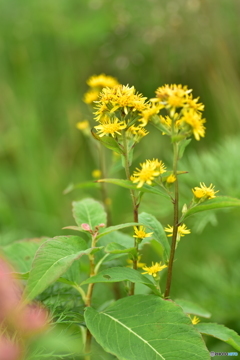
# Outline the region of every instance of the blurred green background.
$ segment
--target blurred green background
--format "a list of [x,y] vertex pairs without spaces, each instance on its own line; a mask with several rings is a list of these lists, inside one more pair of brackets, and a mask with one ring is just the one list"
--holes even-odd
[[[68,195],[63,195],[63,191],[71,181],[75,183],[92,179],[91,172],[99,166],[97,151],[76,127],[76,122],[92,118],[89,109],[81,100],[87,88],[86,81],[90,75],[102,73],[114,76],[122,83],[132,85],[146,96],[153,97],[156,88],[167,83],[180,83],[188,85],[206,106],[207,136],[199,142],[193,141],[179,167],[190,172],[181,180],[182,203],[191,199],[191,188],[201,182],[214,183],[221,194],[240,197],[240,106],[240,50],[239,46],[240,30],[239,22],[240,6],[239,0],[70,0],[0,0],[0,135],[0,240],[2,245],[25,238],[66,234],[62,227],[73,224],[71,213],[71,200],[92,196],[101,199],[97,189],[76,190]],[[178,249],[173,290],[174,296],[193,300],[208,308],[213,314],[213,321],[221,322],[239,331],[240,267],[239,261],[240,251],[239,209],[199,215],[189,220],[188,225],[192,230],[192,234],[183,239]],[[167,139],[150,126],[150,133],[137,148],[134,165],[147,158],[158,157],[170,165],[171,147]],[[131,203],[128,191],[110,186],[109,190],[113,203],[113,222],[116,224],[131,219]],[[171,210],[169,205],[151,196],[146,196],[141,209],[155,214],[164,226],[171,222]],[[221,351],[220,344],[211,350]],[[122,177],[121,171],[114,176]]]

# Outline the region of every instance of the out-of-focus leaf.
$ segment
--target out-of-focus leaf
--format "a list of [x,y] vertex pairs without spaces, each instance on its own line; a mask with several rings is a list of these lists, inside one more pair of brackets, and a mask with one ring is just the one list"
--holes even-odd
[[197,304],[193,303],[190,301],[185,300],[181,299],[177,299],[173,301],[180,306],[186,314],[191,314],[207,318],[209,318],[211,317],[211,313],[210,313],[206,310]]

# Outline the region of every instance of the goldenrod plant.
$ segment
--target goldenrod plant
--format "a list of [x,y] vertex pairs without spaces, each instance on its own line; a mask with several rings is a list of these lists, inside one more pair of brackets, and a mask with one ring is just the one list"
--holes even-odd
[[[69,308],[73,320],[68,322],[74,328],[82,347],[78,354],[73,357],[68,353],[68,359],[103,360],[175,360],[179,359],[192,360],[209,360],[211,349],[207,349],[202,335],[210,335],[225,342],[238,351],[240,350],[240,337],[236,332],[216,323],[204,322],[204,318],[210,318],[210,313],[199,305],[187,300],[173,299],[171,290],[174,279],[174,261],[181,261],[175,257],[182,238],[193,232],[187,225],[188,218],[193,215],[210,210],[240,206],[240,199],[221,195],[212,183],[204,183],[200,177],[199,183],[190,184],[188,201],[180,208],[179,183],[189,170],[179,168],[179,162],[192,139],[198,142],[206,135],[206,121],[203,117],[204,106],[186,85],[165,85],[158,88],[153,98],[149,99],[138,92],[134,86],[122,85],[114,78],[102,74],[91,77],[87,83],[91,89],[84,95],[84,101],[90,106],[95,122],[91,130],[88,120],[84,120],[76,125],[92,143],[97,143],[101,152],[99,168],[94,170],[92,175],[95,180],[87,184],[105,185],[102,189],[102,202],[89,198],[72,202],[72,208],[76,225],[64,228],[79,232],[79,236],[59,236],[52,239],[44,239],[35,250],[36,254],[32,263],[21,276],[26,280],[23,302],[27,304],[35,299],[51,298],[45,304],[51,306],[54,298],[54,289],[60,289],[61,304],[57,319]],[[135,148],[141,149],[141,140],[152,131],[158,131],[159,139],[164,136],[169,138],[169,152],[172,147],[172,162],[166,165],[161,158],[146,159],[135,168],[131,167]],[[107,183],[117,185],[126,189],[126,197],[131,196],[132,206],[132,217],[125,224],[109,224],[108,216],[112,215],[107,188]],[[163,224],[152,213],[140,212],[142,198],[152,193],[160,202],[164,198],[172,205],[172,222]],[[126,176],[122,179],[105,177],[106,169],[103,146],[120,159]],[[153,249],[159,260],[151,259],[146,263],[142,262],[147,244]],[[120,231],[127,228],[128,233]],[[72,190],[75,186],[71,186],[67,191]]]

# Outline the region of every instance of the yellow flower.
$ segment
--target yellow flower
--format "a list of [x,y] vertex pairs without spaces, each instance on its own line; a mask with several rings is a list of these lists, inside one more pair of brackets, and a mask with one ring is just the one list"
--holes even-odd
[[200,141],[200,137],[204,137],[205,135],[205,129],[206,129],[203,124],[207,121],[206,120],[201,118],[201,115],[193,109],[188,109],[183,112],[183,117],[181,118],[181,122],[185,122],[186,124],[190,125],[191,128],[194,136],[196,140]]
[[83,101],[87,104],[91,104],[98,99],[99,93],[99,91],[94,90],[90,90],[84,94],[84,96]]
[[202,103],[198,103],[199,97],[194,99],[193,98],[192,94],[188,95],[186,102],[186,106],[190,107],[191,108],[196,111],[203,111],[204,109],[204,105]]
[[[141,257],[142,256],[138,256],[138,260],[137,265],[138,268],[144,268],[142,267],[146,266],[146,264],[141,262],[140,263]],[[134,260],[128,259],[127,258],[127,262],[130,266],[127,267],[132,267],[133,261]]]
[[173,174],[172,174],[168,176],[166,180],[166,182],[170,184],[175,182],[176,180],[176,176]]
[[192,324],[195,325],[199,323],[200,321],[200,319],[196,316],[195,316],[192,318],[190,317]]
[[200,183],[200,187],[196,187],[193,189],[192,189],[194,196],[198,199],[204,198],[207,199],[212,199],[216,197],[215,194],[219,191],[216,191],[214,190],[215,186],[214,187],[211,183],[209,187],[206,186],[205,183]]
[[79,122],[76,124],[76,127],[80,130],[84,130],[88,128],[89,128],[89,122],[86,120]]
[[143,239],[149,237],[151,237],[153,233],[154,232],[148,233],[145,232],[146,228],[143,226],[139,226],[139,228],[136,226],[134,226],[135,235],[132,236],[136,238]]
[[134,141],[138,142],[145,136],[149,134],[149,132],[145,129],[139,126],[137,126],[131,125],[127,130],[127,134],[129,138],[133,138],[134,140]]
[[193,90],[190,90],[185,86],[173,84],[171,85],[165,85],[161,87],[159,87],[156,91],[156,95],[160,102],[165,104],[166,108],[173,108],[182,107],[186,104],[186,100],[188,95]]
[[121,130],[126,128],[126,123],[122,121],[120,123],[117,118],[112,119],[108,118],[105,117],[104,122],[100,123],[102,124],[94,127],[96,130],[97,128],[98,134],[101,138],[102,137],[106,135],[110,135],[114,137],[115,137],[115,134],[117,134],[121,135]]
[[98,75],[94,75],[90,77],[87,81],[87,83],[90,87],[95,88],[100,88],[98,87],[104,88],[102,87],[107,87],[111,88],[119,84],[116,78],[109,76],[104,75],[106,74],[102,74]]
[[123,112],[126,116],[130,111],[136,112],[134,111],[141,112],[147,107],[145,101],[147,98],[142,96],[142,94],[137,94],[135,89],[136,88],[122,85],[118,85],[113,88],[104,88],[100,94],[99,99],[96,103],[97,105],[97,110],[95,113],[96,117],[94,118],[98,121],[107,113],[113,113],[119,110]]
[[[183,224],[178,227],[177,237],[177,241],[179,241],[181,236],[182,237],[186,235],[186,234],[190,234],[191,232],[187,227],[185,224]],[[167,225],[169,226],[164,228],[165,232],[166,232],[170,233],[166,236],[170,237],[173,236],[173,226]]]
[[141,115],[142,117],[138,120],[143,123],[139,126],[146,126],[153,116],[158,114],[160,110],[164,107],[162,104],[155,105],[155,104],[153,101],[146,109],[142,111]]
[[93,178],[97,178],[96,179],[101,177],[102,175],[102,174],[101,170],[97,169],[96,169],[92,171],[92,174]]
[[154,160],[147,160],[143,163],[141,165],[140,163],[141,169],[135,169],[138,170],[134,172],[130,179],[134,183],[138,183],[137,188],[138,188],[142,187],[145,182],[149,185],[151,185],[154,178],[165,172],[166,172],[166,170],[165,166],[162,161],[157,160],[153,159]]
[[162,271],[163,269],[167,267],[167,265],[161,265],[161,262],[159,263],[156,262],[154,266],[154,264],[152,261],[152,266],[148,267],[146,266],[142,267],[144,268],[142,269],[146,271],[141,274],[148,274],[154,276],[152,277],[156,277],[158,272]]

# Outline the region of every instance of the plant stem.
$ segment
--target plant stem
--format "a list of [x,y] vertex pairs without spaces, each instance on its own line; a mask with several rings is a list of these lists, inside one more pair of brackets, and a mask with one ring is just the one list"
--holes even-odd
[[170,256],[169,260],[166,287],[164,298],[168,298],[170,296],[170,292],[172,279],[173,265],[177,238],[178,230],[179,222],[178,224],[179,212],[179,195],[178,180],[177,173],[178,151],[178,143],[174,142],[173,145],[174,154],[173,165],[173,173],[176,178],[175,185],[175,197],[173,201],[174,208],[173,225],[173,234],[172,239]]
[[[127,179],[128,180],[130,180],[130,173],[129,162],[127,140],[126,133],[124,130],[123,135],[123,145],[124,149],[125,167],[125,171]],[[132,197],[133,211],[133,216],[134,222],[138,222],[138,206],[137,199],[135,195],[134,190],[130,189],[131,199]],[[134,295],[135,289],[135,283],[131,283],[129,293],[129,295]],[[133,259],[133,269],[137,270],[138,266],[138,259],[136,258],[137,259]],[[137,254],[138,252],[138,243],[136,238],[134,238],[134,246],[136,250]]]
[[[104,204],[105,209],[107,213],[107,226],[110,226],[112,223],[111,215],[111,211],[109,203],[109,199],[107,191],[107,184],[103,182],[99,185],[101,186],[101,190],[102,200]],[[100,167],[102,174],[102,178],[104,178],[104,180],[107,176],[106,171],[106,167],[104,150],[105,150],[102,144],[100,144],[99,149],[99,157]]]
[[[85,304],[88,307],[92,306],[91,305],[92,295],[93,291],[94,283],[92,283],[88,285]],[[91,340],[92,336],[88,328],[87,330],[86,335],[85,352],[88,354],[90,352],[91,348]],[[94,276],[95,275],[95,271],[94,254],[90,254],[89,256],[90,266],[90,277]],[[96,233],[92,235],[92,240],[91,247],[94,248],[96,244],[96,239],[97,233]],[[85,360],[90,360],[90,355],[86,355]]]

